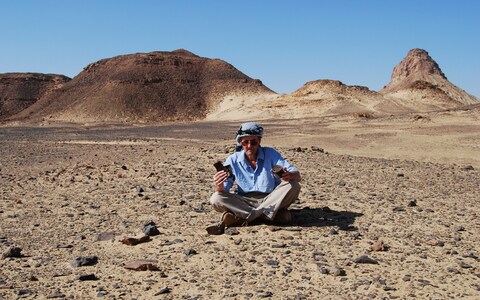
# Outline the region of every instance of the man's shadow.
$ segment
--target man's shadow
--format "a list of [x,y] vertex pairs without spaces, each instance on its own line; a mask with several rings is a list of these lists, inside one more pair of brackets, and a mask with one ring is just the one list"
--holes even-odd
[[314,227],[337,226],[340,230],[349,231],[354,231],[358,229],[352,225],[357,217],[363,216],[363,214],[361,213],[346,211],[336,211],[331,209],[327,207],[319,208],[314,208],[306,207],[301,209],[291,209],[292,217],[292,221],[291,225],[295,226],[304,227]]

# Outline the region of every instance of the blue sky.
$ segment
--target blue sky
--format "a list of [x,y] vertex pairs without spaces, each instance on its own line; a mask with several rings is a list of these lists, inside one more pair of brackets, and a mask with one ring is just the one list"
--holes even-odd
[[377,91],[388,83],[393,69],[406,55],[410,49],[419,48],[427,50],[451,82],[479,98],[480,95],[480,0],[449,1],[439,0],[366,1],[352,0],[306,1],[298,0],[285,1],[255,0],[232,1],[190,0],[151,1],[99,0],[68,1],[60,0],[6,0],[0,2],[0,73],[23,72],[56,73],[74,77],[89,63],[105,58],[131,53],[157,51],[171,51],[182,47],[200,56],[225,60],[250,77],[262,80],[264,84],[279,93],[291,93],[309,81],[321,79],[335,79],[350,85],[362,85]]

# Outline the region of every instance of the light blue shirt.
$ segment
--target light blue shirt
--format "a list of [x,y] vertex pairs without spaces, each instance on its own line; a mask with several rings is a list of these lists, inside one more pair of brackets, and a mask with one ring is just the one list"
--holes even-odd
[[228,193],[236,180],[238,189],[238,194],[242,195],[251,192],[257,192],[270,193],[279,185],[281,181],[279,178],[275,177],[271,170],[273,166],[278,165],[286,168],[290,172],[300,172],[296,168],[289,164],[281,155],[281,154],[271,147],[262,147],[260,146],[258,150],[256,169],[253,169],[249,163],[245,155],[244,150],[239,151],[229,156],[223,165],[230,165],[234,176],[234,178],[228,178],[224,183],[224,189]]

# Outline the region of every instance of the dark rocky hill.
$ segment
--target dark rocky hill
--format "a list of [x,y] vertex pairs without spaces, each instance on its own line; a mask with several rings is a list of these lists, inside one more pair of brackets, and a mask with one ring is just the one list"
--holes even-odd
[[28,73],[5,73],[0,75],[0,120],[5,119],[25,109],[35,103],[42,97],[47,95],[52,91],[61,87],[71,79],[62,75],[50,74]]
[[203,58],[185,50],[178,50],[171,52],[156,52],[125,55],[101,60],[90,64],[67,84],[48,95],[17,115],[13,119],[38,121],[43,119],[55,121],[84,122],[156,122],[203,119],[209,111],[216,107],[224,96],[239,94],[246,95],[251,94],[274,93],[259,81],[252,79],[224,61],[217,59]]

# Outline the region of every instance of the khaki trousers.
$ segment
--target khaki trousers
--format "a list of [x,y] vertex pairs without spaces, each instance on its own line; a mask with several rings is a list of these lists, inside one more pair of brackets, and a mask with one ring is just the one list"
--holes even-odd
[[216,192],[210,197],[210,202],[215,210],[219,212],[224,212],[228,211],[233,213],[238,217],[246,220],[250,222],[259,217],[264,215],[268,220],[273,220],[280,209],[289,207],[298,197],[300,192],[300,184],[295,181],[285,182],[287,181],[283,181],[269,194],[256,192],[248,193],[244,195],[240,195],[226,192]]

